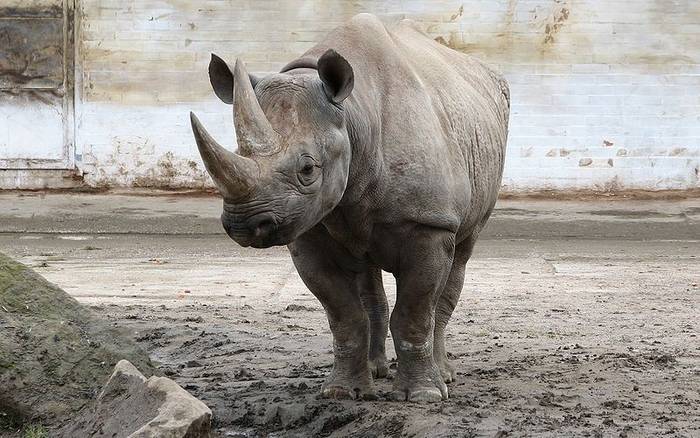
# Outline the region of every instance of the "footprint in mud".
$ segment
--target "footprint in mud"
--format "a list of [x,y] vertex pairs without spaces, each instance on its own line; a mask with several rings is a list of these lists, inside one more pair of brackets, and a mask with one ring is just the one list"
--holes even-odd
[[293,311],[291,312],[298,311],[302,311],[313,312],[320,311],[320,309],[310,307],[302,305],[296,304],[288,304],[290,305],[286,306],[285,311]]

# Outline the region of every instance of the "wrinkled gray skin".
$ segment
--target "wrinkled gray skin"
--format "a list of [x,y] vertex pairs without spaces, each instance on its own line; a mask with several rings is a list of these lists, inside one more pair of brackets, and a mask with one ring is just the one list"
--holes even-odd
[[[223,226],[232,239],[244,246],[263,247],[287,244],[301,279],[324,306],[333,335],[334,367],[322,388],[322,396],[334,398],[374,398],[373,378],[385,377],[388,371],[384,344],[390,326],[398,361],[393,394],[396,400],[437,401],[448,398],[447,383],[454,381],[455,373],[446,357],[444,333],[463,286],[465,266],[479,233],[494,207],[501,179],[506,145],[509,105],[508,87],[503,78],[476,60],[434,42],[408,20],[386,27],[374,16],[362,13],[329,34],[324,40],[276,74],[259,79],[247,74],[240,60],[232,73],[224,61],[213,55],[209,75],[216,94],[226,103],[232,103],[239,147],[237,155],[224,150],[206,132],[194,115],[193,128],[203,160],[224,198]],[[390,318],[380,270],[391,272],[397,279],[397,302]]]

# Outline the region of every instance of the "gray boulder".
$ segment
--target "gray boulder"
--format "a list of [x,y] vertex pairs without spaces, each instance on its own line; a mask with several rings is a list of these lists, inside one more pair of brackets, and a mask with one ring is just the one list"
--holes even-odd
[[165,377],[153,377],[147,378],[142,374],[128,361],[122,360],[116,366],[112,374],[98,398],[95,407],[80,421],[63,432],[63,436],[83,436],[119,438],[123,437],[134,438],[196,438],[209,436],[212,412],[206,405],[191,395],[173,381]]

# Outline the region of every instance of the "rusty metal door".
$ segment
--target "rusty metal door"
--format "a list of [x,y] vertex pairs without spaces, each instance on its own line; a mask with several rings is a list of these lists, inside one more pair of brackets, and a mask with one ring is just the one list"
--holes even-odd
[[74,164],[74,0],[0,0],[0,169],[71,169]]

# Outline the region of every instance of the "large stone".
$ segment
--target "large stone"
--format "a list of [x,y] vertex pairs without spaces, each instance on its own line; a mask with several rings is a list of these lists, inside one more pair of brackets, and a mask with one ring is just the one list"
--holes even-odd
[[15,418],[17,422],[39,422],[52,428],[65,424],[80,410],[90,406],[117,363],[122,359],[127,359],[149,374],[153,373],[153,367],[146,353],[119,329],[102,320],[63,291],[28,268],[0,253],[0,417]]
[[63,432],[62,436],[83,436],[120,438],[124,437],[135,438],[165,437],[170,438],[197,438],[210,436],[211,410],[203,403],[191,395],[173,381],[165,377],[153,377],[147,378],[142,374],[128,361],[122,360],[116,366],[114,371],[97,400],[95,407],[87,414],[85,419],[77,421]]

